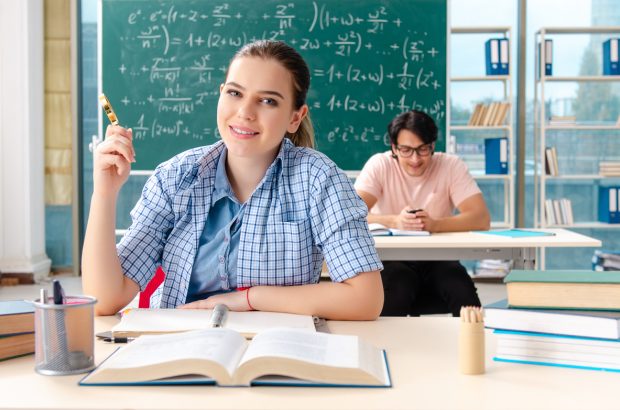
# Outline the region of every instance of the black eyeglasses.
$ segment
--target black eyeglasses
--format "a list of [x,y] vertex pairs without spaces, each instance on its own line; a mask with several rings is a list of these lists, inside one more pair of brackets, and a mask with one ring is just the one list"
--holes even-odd
[[424,144],[414,148],[406,145],[396,145],[396,149],[401,157],[406,158],[411,157],[414,152],[420,157],[424,157],[428,156],[433,152],[433,148],[432,143]]

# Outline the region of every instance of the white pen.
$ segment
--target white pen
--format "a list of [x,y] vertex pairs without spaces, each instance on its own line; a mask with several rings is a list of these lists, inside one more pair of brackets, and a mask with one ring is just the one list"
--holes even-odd
[[228,311],[228,307],[223,304],[217,304],[213,310],[211,317],[211,322],[210,327],[214,328],[218,328],[223,327]]

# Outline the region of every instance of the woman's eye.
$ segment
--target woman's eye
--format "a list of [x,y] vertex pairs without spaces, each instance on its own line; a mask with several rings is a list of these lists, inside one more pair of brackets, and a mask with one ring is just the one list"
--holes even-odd
[[275,99],[269,98],[263,98],[261,101],[266,104],[269,105],[277,105],[277,101]]
[[240,96],[240,92],[231,89],[227,91],[227,93],[228,95],[236,97],[236,96]]

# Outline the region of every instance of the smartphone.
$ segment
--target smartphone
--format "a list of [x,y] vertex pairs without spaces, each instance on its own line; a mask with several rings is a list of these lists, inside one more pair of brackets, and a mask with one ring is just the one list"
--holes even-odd
[[416,209],[412,210],[408,210],[407,213],[414,214],[423,210],[424,209]]

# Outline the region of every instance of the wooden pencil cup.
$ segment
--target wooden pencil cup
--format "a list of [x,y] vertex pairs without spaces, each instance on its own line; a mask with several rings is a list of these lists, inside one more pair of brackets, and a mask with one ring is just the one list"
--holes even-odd
[[485,345],[484,322],[461,322],[459,338],[459,366],[461,374],[474,375],[483,374],[485,371]]

